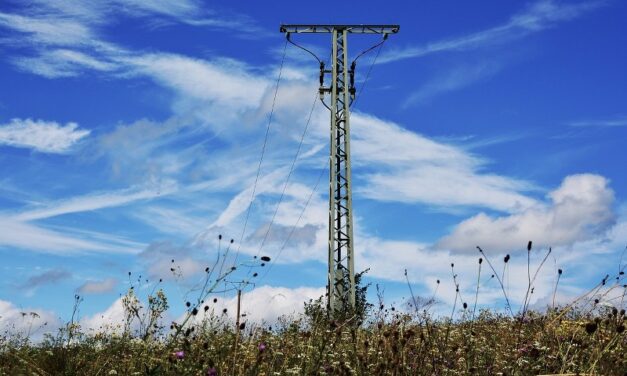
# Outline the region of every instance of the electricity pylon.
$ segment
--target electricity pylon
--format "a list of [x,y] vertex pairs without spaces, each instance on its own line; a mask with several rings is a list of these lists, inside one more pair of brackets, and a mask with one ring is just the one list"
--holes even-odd
[[[288,41],[291,33],[332,33],[332,66],[330,70],[325,69],[325,64],[311,52],[298,45],[318,59],[320,66],[320,98],[331,114],[330,149],[329,214],[328,258],[327,309],[332,313],[355,307],[355,285],[352,198],[351,166],[350,157],[350,106],[355,98],[354,76],[355,70],[355,61],[349,65],[347,42],[347,34],[382,34],[385,40],[388,34],[396,34],[399,30],[399,25],[281,25],[280,31],[287,34]],[[327,73],[331,74],[331,87],[324,87],[324,78]],[[324,96],[330,94],[330,106],[324,102]]]

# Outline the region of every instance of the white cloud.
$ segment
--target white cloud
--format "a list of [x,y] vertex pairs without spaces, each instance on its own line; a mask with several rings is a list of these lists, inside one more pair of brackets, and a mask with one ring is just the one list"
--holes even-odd
[[259,76],[251,74],[244,64],[231,60],[222,60],[213,62],[187,57],[181,55],[162,53],[140,55],[132,58],[121,59],[137,72],[153,78],[162,85],[166,86],[187,97],[201,100],[214,101],[226,106],[231,110],[241,107],[248,108],[257,106],[268,86],[268,81]]
[[627,126],[627,116],[622,116],[620,117],[616,117],[612,119],[605,119],[589,120],[577,121],[567,124],[573,127],[622,127]]
[[535,200],[520,193],[532,189],[530,183],[494,174],[480,173],[485,161],[457,147],[436,142],[418,134],[404,129],[397,125],[360,113],[352,115],[353,130],[352,148],[354,164],[366,170],[364,174],[365,182],[356,192],[372,199],[384,201],[414,203],[445,207],[468,206],[479,206],[508,212],[519,211],[535,204]]
[[38,44],[57,46],[74,46],[88,44],[95,37],[89,27],[79,22],[65,18],[51,17],[30,17],[0,12],[0,25],[9,28],[27,35],[29,40]]
[[488,29],[454,38],[433,42],[423,46],[412,46],[401,49],[390,50],[378,59],[377,63],[383,63],[424,56],[439,52],[452,51],[460,51],[485,47],[521,38],[533,33],[536,33],[554,26],[560,22],[568,21],[576,18],[603,5],[601,1],[584,2],[573,4],[557,4],[551,0],[541,0],[532,4],[521,12],[512,16],[508,22]]
[[174,183],[170,184],[166,183],[161,186],[151,189],[137,189],[133,188],[125,190],[101,193],[95,193],[63,200],[47,204],[45,208],[39,208],[25,211],[13,216],[14,219],[22,221],[29,221],[43,219],[68,214],[92,211],[131,204],[136,201],[153,199],[165,196],[177,191],[178,189]]
[[72,234],[72,229],[62,229],[56,231],[26,222],[22,222],[11,218],[4,218],[0,217],[0,227],[4,230],[0,232],[0,247],[7,248],[15,248],[55,254],[63,254],[80,253],[92,251],[99,252],[130,253],[136,252],[137,247],[133,247],[129,246],[128,242],[123,242],[118,239],[100,235],[103,239],[96,239],[92,236],[81,234],[77,236]]
[[495,74],[499,71],[500,67],[494,62],[482,63],[474,65],[461,66],[456,68],[425,83],[415,91],[403,102],[402,106],[407,107],[413,104],[418,104],[423,103],[435,97],[451,91],[457,90],[472,84]]
[[8,301],[0,300],[0,332],[7,332],[11,334],[20,334],[24,336],[28,336],[32,340],[40,339],[45,332],[54,332],[60,327],[61,323],[59,319],[52,312],[40,309],[26,308],[23,309]]
[[123,331],[126,318],[122,297],[120,297],[113,302],[105,311],[96,313],[90,316],[86,316],[80,320],[81,329],[86,333],[96,333],[100,332],[119,333]]
[[[249,292],[243,292],[241,300],[241,313],[246,315],[239,321],[253,322],[258,324],[262,322],[273,323],[281,316],[297,315],[303,312],[304,303],[312,299],[316,299],[325,294],[326,288],[300,287],[291,288],[285,287],[278,287],[265,285],[255,288]],[[207,313],[222,314],[222,309],[226,308],[228,317],[234,321],[237,309],[237,296],[226,299],[219,299],[217,304],[210,303],[211,310]],[[201,314],[197,316],[196,320],[201,320],[204,316]]]
[[568,245],[593,238],[602,234],[614,224],[615,217],[613,212],[614,192],[609,188],[607,179],[597,175],[581,174],[566,177],[559,188],[548,194],[551,201],[549,206],[538,205],[513,215],[494,218],[482,213],[463,221],[448,235],[440,240],[436,247],[458,251],[473,251],[476,246],[495,251],[507,251],[519,248],[532,239],[538,246],[551,246]]
[[87,281],[76,290],[82,294],[99,294],[111,292],[115,288],[117,284],[117,280],[113,278],[103,279],[105,280],[95,281]]
[[49,78],[69,77],[78,75],[87,69],[98,71],[113,71],[117,69],[118,65],[114,63],[106,61],[102,57],[98,59],[84,53],[67,49],[56,49],[58,50],[44,51],[34,57],[19,57],[13,59],[13,63],[22,70]]
[[0,125],[0,144],[2,144],[16,147],[31,148],[38,151],[48,153],[67,153],[82,139],[90,134],[90,130],[78,129],[78,124],[74,123],[68,123],[64,126],[56,122],[26,119],[12,119],[9,123]]

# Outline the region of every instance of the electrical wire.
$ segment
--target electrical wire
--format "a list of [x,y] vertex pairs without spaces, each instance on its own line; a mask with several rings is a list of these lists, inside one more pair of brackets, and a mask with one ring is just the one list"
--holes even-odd
[[291,177],[295,168],[296,163],[300,154],[304,140],[314,112],[317,101],[318,94],[316,93],[310,112],[303,131],[301,135],[298,147],[293,159],[285,182],[279,199],[267,229],[262,240],[257,256],[259,256],[266,242],[277,214],[280,206],[284,198],[287,187],[289,183]]
[[255,195],[260,174],[262,162],[265,154],[269,132],[273,117],[279,86],[281,79],[286,55],[287,43],[287,39],[284,45],[282,58],[281,60],[279,72],[276,83],[274,95],[267,125],[264,138],[256,175],[252,190],[250,203],[248,207],[246,216],[236,254],[234,260],[234,265],[236,265],[249,219],[252,206],[255,199]]
[[[365,53],[370,51],[378,46],[377,52],[367,72],[364,82],[361,86],[358,93],[355,98],[351,106],[354,107],[359,99],[369,79],[372,70],[379,56],[382,49],[383,45],[387,38],[386,38],[384,37],[383,41],[367,50],[361,53],[354,61],[355,61]],[[387,37],[387,33],[386,36]]]
[[[292,227],[285,241],[282,245],[274,259],[260,279],[256,282],[259,284],[265,278],[272,268],[276,261],[280,256],[290,240],[292,236],[299,224],[304,214],[310,203],[312,198],[318,187],[322,177],[327,170],[326,168],[322,168],[315,184],[311,191],[305,204],[299,215],[297,220]],[[325,166],[328,166],[328,162],[325,162]]]

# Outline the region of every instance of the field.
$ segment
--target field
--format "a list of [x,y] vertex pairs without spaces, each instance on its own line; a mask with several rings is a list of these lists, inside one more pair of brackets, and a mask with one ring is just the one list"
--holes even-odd
[[[272,326],[242,322],[238,327],[220,313],[212,314],[203,300],[188,304],[183,321],[168,327],[160,323],[160,317],[168,307],[167,297],[159,290],[148,298],[148,309],[142,310],[140,301],[130,289],[125,298],[126,320],[114,328],[104,328],[98,333],[82,333],[80,323],[71,321],[57,333],[37,342],[31,341],[27,335],[7,332],[0,339],[0,372],[4,375],[355,375],[456,375],[460,374],[501,375],[578,374],[627,375],[627,335],[625,331],[626,317],[622,298],[613,306],[602,302],[610,291],[617,291],[625,297],[622,270],[611,284],[609,275],[587,294],[571,304],[539,313],[528,309],[525,301],[519,313],[477,310],[474,304],[460,303],[449,317],[434,316],[430,311],[433,301],[415,302],[401,309],[381,304],[374,307],[363,300],[365,288],[361,288],[360,311],[337,314],[334,319],[328,319],[322,299],[306,303],[303,315],[282,318]],[[211,298],[211,287],[208,283],[201,297]]]

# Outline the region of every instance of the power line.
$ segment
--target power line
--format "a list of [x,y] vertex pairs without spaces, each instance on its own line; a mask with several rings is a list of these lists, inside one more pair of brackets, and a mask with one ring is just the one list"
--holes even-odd
[[[372,70],[383,47],[383,45],[386,39],[384,39],[378,46],[377,52],[367,72],[366,77],[363,84],[361,86],[358,93],[355,98],[355,99],[352,104],[353,107],[355,107],[357,102],[361,96],[364,89],[369,79]],[[370,49],[363,52],[359,56],[363,55],[365,53],[370,51]]]
[[[297,220],[292,227],[285,241],[279,250],[279,251],[272,262],[268,267],[263,275],[258,281],[258,283],[265,278],[272,268],[276,261],[280,256],[290,240],[294,232],[301,220],[303,215],[308,207],[312,198],[318,187],[322,177],[327,170],[326,168],[322,168],[315,184],[311,191],[305,204],[299,215]],[[328,167],[328,162],[325,162],[325,167]]]
[[318,94],[316,93],[310,112],[300,139],[298,147],[292,162],[285,182],[278,202],[275,208],[273,215],[266,231],[262,240],[257,256],[259,256],[268,237],[283,199],[292,174],[295,168],[295,165],[298,159],[303,143],[306,134],[312,118],[313,112],[314,112],[318,97]]
[[[326,169],[327,168],[322,168],[315,185],[310,194],[296,222],[292,227],[285,241],[274,258],[273,261],[257,283],[259,283],[266,277],[289,242],[296,228],[300,222],[313,196]],[[308,120],[301,138],[297,153],[294,159],[280,198],[269,226],[265,234],[257,256],[259,255],[267,238],[284,195],[289,179],[291,175],[306,132],[317,100],[314,100],[314,104],[310,112]],[[351,106],[356,106],[357,101],[361,96],[370,76],[372,70],[375,65],[384,43],[388,39],[384,37],[382,41],[376,45],[360,53],[354,61],[356,61],[361,57],[375,48],[377,48],[377,52],[367,72],[364,82],[360,88],[356,97]],[[312,54],[320,63],[320,59],[310,51],[305,49],[308,53]],[[288,41],[300,48],[304,49],[303,47],[296,44],[288,38]],[[326,163],[324,167],[329,167]]]
[[240,239],[234,261],[236,265],[248,222],[249,221],[250,213],[255,197],[256,190],[260,174],[262,162],[264,157],[269,133],[270,127],[274,112],[280,81],[282,76],[282,72],[286,56],[287,40],[284,45],[282,59],[281,58],[280,68],[275,87],[275,91],[264,138],[256,175],[251,196],[250,203],[248,207],[246,216]]

